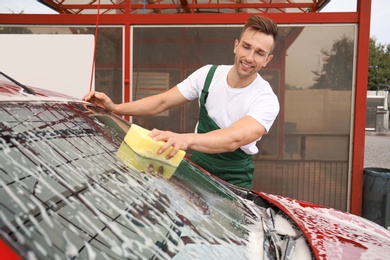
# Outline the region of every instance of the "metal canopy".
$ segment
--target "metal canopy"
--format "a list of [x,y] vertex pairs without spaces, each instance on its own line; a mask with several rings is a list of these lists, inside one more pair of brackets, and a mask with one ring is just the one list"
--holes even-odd
[[317,12],[330,2],[330,0],[100,0],[100,5],[98,0],[39,0],[37,1],[62,14],[95,14],[99,11],[100,14],[167,14],[194,13],[302,13]]

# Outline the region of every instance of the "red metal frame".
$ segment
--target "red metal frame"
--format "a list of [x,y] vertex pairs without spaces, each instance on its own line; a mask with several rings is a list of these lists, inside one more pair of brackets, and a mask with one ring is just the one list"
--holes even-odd
[[[281,12],[279,13],[297,12],[297,10],[304,13],[317,11],[327,4],[330,0],[310,0],[295,2],[284,0],[260,0],[257,2],[247,3],[239,1],[227,0],[209,0],[208,3],[199,3],[195,0],[180,0],[180,4],[169,0],[145,0],[144,3],[132,3],[132,0],[115,0],[117,1],[99,0],[92,1],[86,0],[81,0],[75,5],[73,1],[63,0],[37,0],[62,14],[79,14],[94,13],[100,7],[101,9],[100,14],[117,13],[123,13],[130,14],[139,12],[148,13],[155,13],[160,14],[166,12],[173,14],[182,13],[200,13],[205,11],[210,12],[226,12],[220,10],[232,10],[236,12],[240,12],[244,9],[251,13],[255,12],[270,13]],[[130,5],[130,9],[126,8]]]
[[[357,12],[329,13],[318,13],[314,12],[304,13],[262,13],[262,15],[271,18],[281,25],[286,24],[329,24],[334,23],[357,24],[358,28],[355,105],[353,113],[354,117],[352,143],[350,212],[354,214],[361,215],[362,207],[362,193],[364,165],[364,151],[366,108],[366,95],[368,76],[369,34],[371,0],[357,0]],[[124,43],[124,101],[131,101],[130,82],[130,41],[130,27],[133,25],[158,25],[215,24],[243,24],[252,13],[194,13],[168,14],[131,14],[135,7],[128,0],[119,6],[125,9],[125,14],[105,14],[99,16],[99,25],[123,25],[125,38]],[[0,24],[5,24],[24,25],[28,24],[41,25],[95,25],[97,19],[96,14],[85,14],[81,15],[67,14],[44,15],[36,14],[0,14]],[[236,4],[228,4],[232,8],[236,8],[241,5]],[[291,3],[290,8],[299,5]],[[198,5],[191,6],[189,3],[186,7],[191,8]],[[272,4],[263,4],[262,8]],[[214,6],[205,4],[205,8]],[[96,3],[93,8],[97,8]]]
[[351,190],[351,197],[350,212],[357,215],[362,215],[363,186],[364,160],[365,134],[366,116],[367,89],[368,81],[368,67],[370,43],[370,24],[371,4],[371,0],[358,0],[358,6],[359,22],[357,48],[356,79],[356,87],[354,112],[354,127],[353,140],[352,161]]

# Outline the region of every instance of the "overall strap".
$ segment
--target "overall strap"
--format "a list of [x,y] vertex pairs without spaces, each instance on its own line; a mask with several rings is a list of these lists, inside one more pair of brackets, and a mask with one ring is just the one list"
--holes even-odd
[[200,99],[200,105],[203,106],[205,105],[207,99],[209,86],[210,86],[212,79],[217,67],[217,65],[213,65],[210,69],[207,75],[205,82]]

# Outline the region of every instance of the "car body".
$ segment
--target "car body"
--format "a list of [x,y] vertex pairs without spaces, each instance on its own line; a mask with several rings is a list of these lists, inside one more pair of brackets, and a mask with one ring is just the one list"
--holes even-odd
[[[229,184],[211,175],[186,158],[181,163],[172,177],[165,178],[164,173],[171,166],[141,157],[123,142],[125,135],[132,125],[122,118],[84,101],[49,91],[26,86],[3,74],[0,81],[0,255],[13,259],[246,259],[387,259],[390,254],[390,233],[381,226],[355,215],[277,195],[243,189]],[[145,166],[145,170],[140,170],[140,165]]]

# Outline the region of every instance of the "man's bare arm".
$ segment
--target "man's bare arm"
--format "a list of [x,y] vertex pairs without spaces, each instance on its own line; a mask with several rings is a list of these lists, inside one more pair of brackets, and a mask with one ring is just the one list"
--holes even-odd
[[106,95],[104,93],[92,91],[86,94],[83,98],[83,100],[91,102],[101,107],[105,108],[114,113],[119,115],[142,116],[146,116],[155,115],[170,109],[174,107],[188,102],[180,92],[176,86],[167,91],[153,96],[146,97],[142,99],[131,102],[120,104],[114,104],[110,98]]
[[168,157],[172,157],[179,150],[185,150],[190,149],[205,153],[215,154],[216,153],[231,152],[242,146],[250,143],[256,140],[265,134],[266,130],[263,125],[253,118],[248,115],[237,121],[230,127],[216,130],[202,134],[191,133],[185,134],[179,134],[168,131],[162,131],[155,129],[149,135],[157,141],[162,140],[167,142],[161,147],[160,152],[165,151],[168,147],[173,146],[174,148]]

